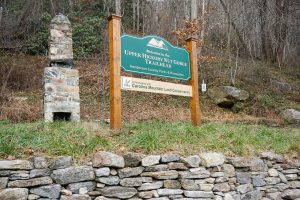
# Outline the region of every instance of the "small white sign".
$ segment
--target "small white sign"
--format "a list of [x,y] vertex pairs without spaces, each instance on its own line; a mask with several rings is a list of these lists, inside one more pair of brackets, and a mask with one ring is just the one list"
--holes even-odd
[[201,85],[201,90],[202,92],[206,92],[207,90],[206,83],[205,85],[204,79]]
[[126,90],[127,90],[156,93],[165,94],[175,95],[182,96],[186,96],[191,97],[192,95],[192,87],[188,85],[184,85],[165,82],[152,80],[135,78],[122,76],[121,79],[121,89]]

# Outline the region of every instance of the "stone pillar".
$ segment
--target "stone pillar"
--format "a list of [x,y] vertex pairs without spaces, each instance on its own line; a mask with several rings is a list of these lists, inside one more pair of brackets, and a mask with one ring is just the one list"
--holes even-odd
[[67,17],[61,14],[59,14],[52,19],[50,27],[49,50],[49,67],[46,67],[44,71],[44,120],[51,122],[55,120],[80,121],[80,108],[79,85],[79,73],[77,69],[73,69],[73,59],[72,38],[71,25]]

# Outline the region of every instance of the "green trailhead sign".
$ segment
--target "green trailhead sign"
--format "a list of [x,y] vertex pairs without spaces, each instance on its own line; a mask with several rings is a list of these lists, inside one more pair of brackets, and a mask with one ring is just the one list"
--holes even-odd
[[141,38],[136,37],[128,35],[123,35],[121,38],[121,66],[125,71],[143,74],[158,76],[162,77],[178,79],[183,80],[190,80],[190,63],[189,54],[186,49],[173,46],[169,42],[164,39],[157,36],[148,36]]

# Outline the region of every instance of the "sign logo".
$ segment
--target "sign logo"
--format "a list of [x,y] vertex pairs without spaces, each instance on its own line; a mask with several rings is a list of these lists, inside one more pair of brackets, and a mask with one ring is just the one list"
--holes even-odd
[[186,49],[177,47],[172,45],[166,40],[157,36],[148,36],[140,38],[134,36],[126,35],[121,36],[121,66],[124,71],[142,74],[157,76],[167,78],[172,78],[182,80],[189,80],[191,76],[190,69],[190,63],[189,54]]
[[122,82],[121,85],[123,89],[131,89],[132,87],[132,79],[128,77],[122,77],[121,82]]
[[162,40],[158,40],[154,38],[153,38],[148,42],[147,46],[148,46],[160,49],[167,50],[168,50],[167,46],[165,44]]

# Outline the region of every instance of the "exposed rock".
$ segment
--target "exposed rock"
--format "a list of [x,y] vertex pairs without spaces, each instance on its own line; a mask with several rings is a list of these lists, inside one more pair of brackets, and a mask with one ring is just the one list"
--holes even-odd
[[279,176],[279,174],[277,170],[273,168],[269,169],[268,172],[269,176],[275,177]]
[[183,192],[183,190],[179,189],[158,189],[157,191],[159,195],[160,196],[164,196],[173,195],[182,194]]
[[85,187],[81,188],[79,188],[79,194],[87,194],[88,193],[88,189]]
[[179,181],[175,180],[164,180],[163,186],[165,187],[163,188],[174,189],[180,189],[181,187],[181,185]]
[[237,182],[241,184],[244,184],[251,183],[251,177],[250,173],[246,172],[237,172],[236,174]]
[[217,183],[219,184],[215,184],[213,188],[213,191],[216,192],[226,192],[230,191],[230,185],[229,187],[228,183]]
[[172,162],[168,163],[168,168],[171,170],[187,170],[188,169],[184,164],[184,163],[183,163]]
[[75,194],[71,196],[68,196],[62,195],[60,199],[61,200],[91,200],[91,196],[90,198],[89,195],[85,194],[81,195],[82,194]]
[[191,191],[196,191],[200,189],[199,185],[195,183],[195,182],[194,180],[186,179],[181,179],[181,184],[183,189]]
[[249,192],[242,196],[242,200],[260,200],[262,199],[262,195],[261,191],[255,190],[250,192]]
[[141,174],[141,176],[152,177],[156,179],[163,179],[161,180],[168,179],[174,179],[178,178],[178,172],[174,170],[169,170],[171,171],[166,171],[150,172],[145,172]]
[[82,188],[86,188],[87,190],[87,192],[92,191],[95,189],[96,185],[97,184],[93,181],[88,181],[90,182],[84,182],[72,183],[67,186],[68,191],[69,190],[74,194],[79,194],[79,189]]
[[101,196],[101,192],[99,191],[92,191],[88,192],[88,195],[93,197],[96,196]]
[[163,181],[155,181],[157,182],[148,183],[144,183],[137,189],[140,191],[149,190],[153,190],[158,189],[162,187],[163,187]]
[[162,155],[161,160],[161,162],[166,163],[170,162],[179,161],[180,159],[179,155],[175,154],[173,154],[169,153],[171,154],[166,154]]
[[0,189],[0,194],[1,200],[27,200],[28,194],[28,189],[24,188],[9,188],[1,190]]
[[101,168],[97,169],[96,168],[95,173],[96,177],[109,176],[110,174],[110,168],[106,167]]
[[299,111],[295,109],[287,109],[283,111],[280,114],[281,117],[286,121],[291,124],[295,124],[300,125],[300,111]]
[[236,188],[238,192],[241,192],[239,193],[244,194],[248,192],[253,190],[253,185],[250,183],[246,184],[245,184],[237,186],[237,188]]
[[54,170],[51,176],[56,183],[63,185],[71,183],[94,180],[95,177],[94,170],[92,167],[86,166],[80,166],[76,167],[71,167],[64,169],[62,169]]
[[40,198],[40,196],[33,194],[29,194],[28,196],[28,200],[36,200]]
[[110,176],[106,177],[101,177],[96,180],[107,185],[118,185],[120,181],[119,177],[117,176]]
[[299,171],[296,169],[289,169],[281,171],[283,174],[297,174]]
[[125,187],[116,186],[112,186],[110,187],[106,187],[101,189],[100,191],[102,192],[103,196],[108,197],[115,197],[121,199],[127,199],[133,197],[136,193],[137,195],[137,190],[135,188]]
[[235,103],[239,101],[244,101],[248,99],[249,98],[249,94],[247,91],[239,89],[234,87],[228,86],[221,86],[219,87],[215,87],[208,90],[208,95],[217,105],[228,108],[232,108]]
[[268,198],[274,200],[281,200],[281,193],[279,192],[275,192],[271,193],[267,193],[266,196]]
[[278,154],[272,153],[274,152],[267,151],[266,152],[262,152],[260,155],[261,158],[267,159],[273,161],[280,162],[284,162],[284,157]]
[[296,189],[300,189],[300,181],[290,181],[289,184],[290,188],[294,189],[298,188]]
[[26,160],[0,160],[0,170],[6,170],[4,169],[15,170],[29,170],[33,168],[33,167],[32,163]]
[[209,153],[201,153],[200,156],[201,160],[201,164],[206,167],[212,167],[222,165],[224,164],[225,159],[224,155],[220,153],[211,152]]
[[211,175],[211,177],[216,178],[220,177],[224,177],[225,176],[224,172],[212,172]]
[[151,166],[159,163],[160,157],[160,155],[149,155],[151,156],[147,156],[142,159],[142,166]]
[[61,192],[62,196],[63,195],[71,196],[72,195],[72,191],[66,189],[62,189]]
[[283,192],[281,197],[284,199],[292,200],[295,199],[300,198],[300,189],[289,189],[287,190],[286,190]]
[[201,192],[202,191],[212,191],[214,186],[214,184],[199,184]]
[[125,166],[125,162],[123,157],[109,152],[101,151],[95,154],[92,163],[93,161],[93,167],[111,167],[122,168]]
[[268,177],[266,178],[265,179],[266,183],[269,185],[274,185],[278,183],[280,183],[281,179],[276,177]]
[[187,197],[196,198],[213,198],[214,196],[213,192],[196,191],[184,191],[184,195]]
[[109,198],[102,196],[99,196],[93,200],[117,200],[119,199],[113,198]]
[[179,172],[179,174],[180,178],[185,179],[199,179],[208,178],[210,176],[210,172],[204,169],[205,170],[201,170],[193,172],[185,171]]
[[127,178],[121,179],[120,184],[121,186],[128,187],[136,187],[141,186],[143,182],[142,183],[142,179],[141,177],[138,177],[134,178]]
[[35,157],[34,160],[34,165],[35,169],[43,169],[48,168],[48,163],[46,159],[47,158],[41,157]]
[[112,168],[110,171],[110,175],[114,176],[118,174],[118,171],[116,169]]
[[225,176],[230,177],[234,177],[235,175],[235,167],[234,169],[233,165],[229,164],[224,164],[223,167],[222,167],[225,174]]
[[271,80],[270,81],[273,88],[280,92],[290,92],[292,89],[291,85],[285,81]]
[[156,197],[156,198],[160,196],[158,195],[157,191],[153,190],[151,191],[140,192],[139,195],[140,198],[148,199],[151,198]]
[[197,155],[193,155],[195,156],[191,156],[184,158],[180,159],[183,161],[181,162],[187,163],[185,164],[189,167],[193,167],[194,168],[199,167],[199,166],[201,162],[201,160],[199,156]]
[[39,177],[41,178],[37,178],[26,180],[20,180],[12,181],[8,183],[8,187],[14,188],[18,188],[31,187],[43,185],[48,185],[53,183],[53,180],[49,177]]
[[283,183],[288,183],[288,182],[285,176],[281,173],[279,173],[279,177]]
[[28,180],[29,178],[29,176],[28,171],[13,171],[10,173],[10,177],[9,178],[11,181],[16,180]]
[[120,178],[124,178],[128,177],[137,176],[141,174],[143,172],[144,168],[145,167],[137,167],[133,168],[125,168],[118,171],[119,176]]
[[31,178],[35,178],[45,176],[50,176],[50,169],[34,169],[30,171],[30,173],[29,177]]
[[125,162],[125,167],[138,167],[140,164],[142,160],[142,155],[137,153],[128,153],[124,155],[123,155]]
[[61,189],[61,186],[58,184],[54,184],[56,185],[51,185],[43,186],[35,188],[30,189],[30,193],[32,193],[38,195],[42,197],[53,198],[53,199],[58,198],[59,198]]
[[70,156],[61,156],[57,158],[56,158],[50,166],[51,169],[63,169],[71,166],[72,162],[72,157]]
[[261,187],[266,185],[266,182],[263,180],[265,179],[259,176],[254,176],[252,179],[253,186],[257,187]]
[[7,177],[0,177],[0,190],[6,188],[8,181],[9,178]]
[[167,171],[168,169],[168,165],[164,164],[158,164],[160,165],[147,166],[144,170],[144,172],[150,172],[163,171]]
[[263,161],[263,160],[257,158],[253,158],[235,157],[230,157],[232,158],[228,158],[229,163],[230,163],[235,167],[240,168],[249,167],[251,171],[266,171],[267,169],[267,167]]
[[9,176],[10,172],[10,170],[0,170],[0,177],[7,176]]

